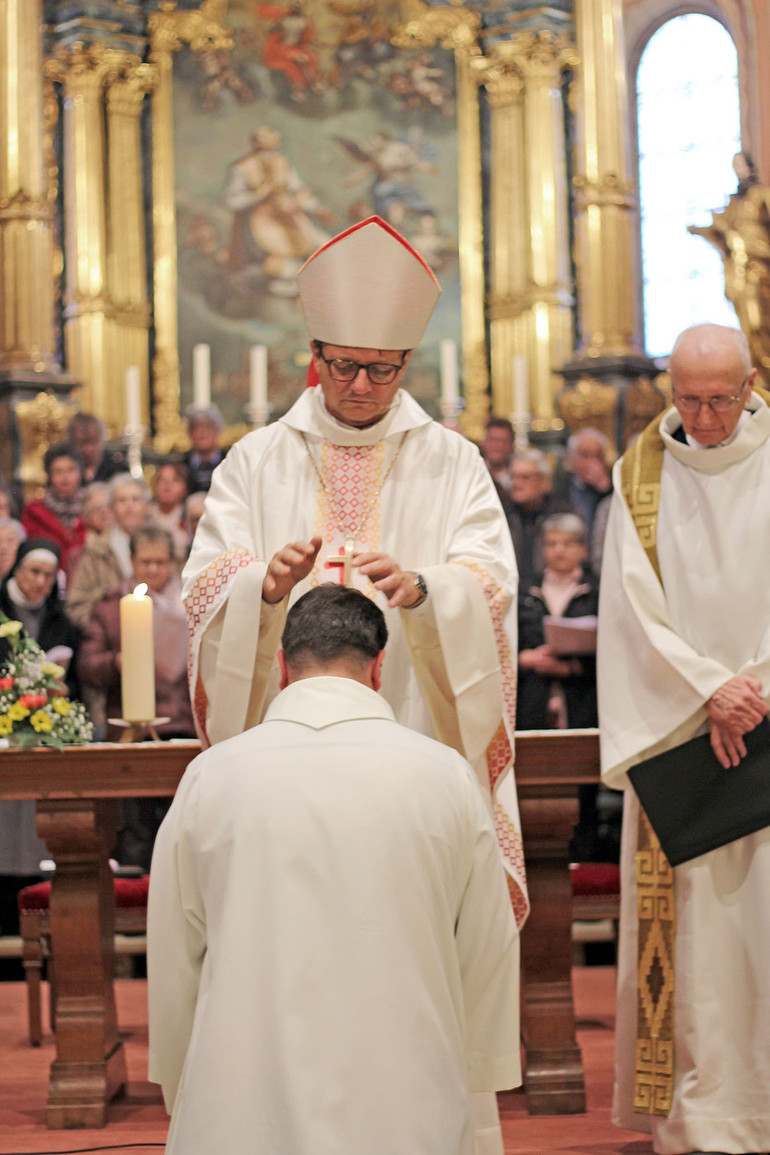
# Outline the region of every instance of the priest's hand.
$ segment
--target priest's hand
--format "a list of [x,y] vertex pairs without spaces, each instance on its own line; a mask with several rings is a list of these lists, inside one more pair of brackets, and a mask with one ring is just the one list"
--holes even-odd
[[718,689],[706,703],[710,726],[712,747],[723,768],[735,767],[746,752],[743,736],[756,727],[769,710],[761,692],[761,683],[755,678],[745,675],[736,675]]
[[362,574],[368,577],[376,589],[384,593],[388,598],[388,603],[391,608],[408,608],[424,598],[422,592],[416,583],[414,573],[410,571],[402,571],[398,563],[388,555],[381,553],[361,553],[354,556],[352,563],[353,567],[358,568]]
[[768,707],[761,693],[761,684],[757,679],[747,675],[736,675],[721,686],[706,703],[706,709],[710,720],[718,725],[735,733],[745,734],[756,726],[768,712]]
[[296,584],[310,574],[322,543],[322,537],[317,535],[308,542],[296,542],[288,544],[274,554],[268,565],[262,588],[262,599],[269,604],[276,604],[289,594]]

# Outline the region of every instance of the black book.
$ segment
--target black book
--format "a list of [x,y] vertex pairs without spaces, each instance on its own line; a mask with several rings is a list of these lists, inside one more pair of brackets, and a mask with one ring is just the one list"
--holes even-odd
[[724,770],[711,748],[709,735],[705,734],[644,761],[629,770],[628,775],[670,864],[675,866],[770,825],[770,722],[766,717],[756,728],[744,737],[747,753],[737,767]]

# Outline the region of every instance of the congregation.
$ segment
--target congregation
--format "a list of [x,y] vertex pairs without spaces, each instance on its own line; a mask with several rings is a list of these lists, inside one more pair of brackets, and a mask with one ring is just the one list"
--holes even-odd
[[[147,580],[156,611],[159,713],[171,720],[160,727],[159,736],[195,737],[187,687],[186,648],[180,577],[201,515],[214,468],[225,456],[218,443],[223,425],[217,409],[188,410],[191,449],[181,458],[158,462],[150,483],[129,473],[124,451],[106,443],[104,423],[94,415],[78,412],[69,423],[65,440],[51,446],[44,457],[46,484],[42,497],[20,503],[8,480],[0,479],[0,608],[8,616],[22,619],[29,634],[47,648],[62,644],[73,650],[67,677],[70,692],[86,704],[96,740],[116,740],[120,732],[108,719],[120,713],[120,645],[117,611],[119,597],[140,580]],[[544,615],[572,617],[597,614],[601,542],[610,492],[608,442],[601,432],[587,428],[571,438],[556,468],[544,453],[531,447],[514,453],[513,429],[507,419],[492,417],[479,447],[506,515],[519,571],[519,688],[517,729],[597,726],[595,660],[590,654],[564,660],[552,653],[543,636]],[[5,854],[0,867],[0,928],[11,934],[17,925],[16,891],[36,878],[46,851],[34,832],[34,804],[0,802],[0,828],[6,848],[10,829],[24,848]],[[580,823],[571,847],[575,860],[618,860],[621,794],[603,787],[583,787]],[[121,865],[148,868],[154,836],[168,805],[135,800],[125,803],[124,827],[115,850]],[[41,592],[28,588],[32,568],[42,573]],[[588,509],[596,515],[593,534]],[[142,560],[147,551],[158,559]]]

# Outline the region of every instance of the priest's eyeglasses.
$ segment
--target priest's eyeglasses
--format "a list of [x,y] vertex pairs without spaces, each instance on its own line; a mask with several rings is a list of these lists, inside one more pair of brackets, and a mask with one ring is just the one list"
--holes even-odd
[[674,394],[674,401],[676,406],[680,411],[693,414],[699,412],[702,406],[706,406],[716,413],[724,413],[730,411],[740,400],[748,380],[748,375],[744,380],[736,396],[719,395],[706,399],[701,399],[694,396]]
[[333,379],[340,382],[351,382],[356,378],[361,369],[364,369],[370,382],[375,385],[386,385],[392,383],[403,366],[403,354],[401,363],[397,364],[376,362],[364,364],[345,358],[325,358],[319,348],[318,353],[327,366]]

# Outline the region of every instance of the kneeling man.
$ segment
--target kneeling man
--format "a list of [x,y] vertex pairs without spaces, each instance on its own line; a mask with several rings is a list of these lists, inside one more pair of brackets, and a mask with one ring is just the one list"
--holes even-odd
[[154,846],[149,904],[150,1079],[160,1082],[172,1120],[166,1152],[186,1155],[471,1155],[475,1144],[470,1095],[519,1085],[518,936],[487,802],[468,763],[454,751],[397,723],[389,705],[377,694],[387,630],[381,609],[357,590],[326,584],[303,595],[288,613],[279,656],[283,690],[268,708],[264,723],[205,751],[189,766]]

